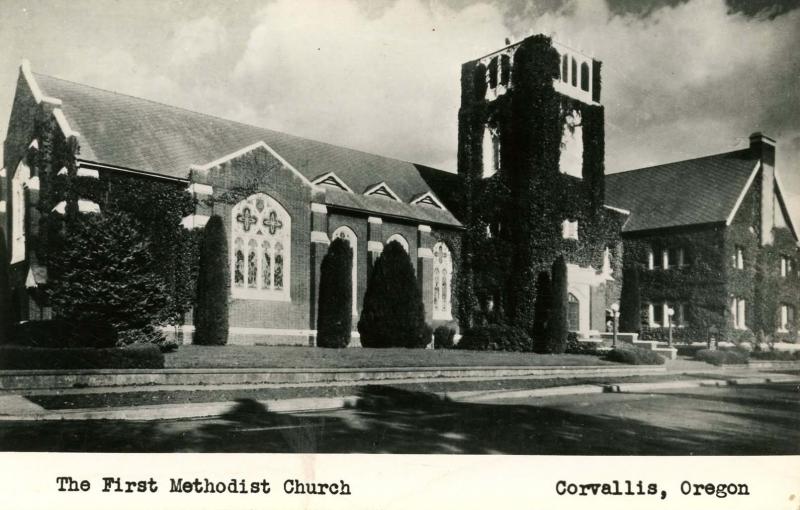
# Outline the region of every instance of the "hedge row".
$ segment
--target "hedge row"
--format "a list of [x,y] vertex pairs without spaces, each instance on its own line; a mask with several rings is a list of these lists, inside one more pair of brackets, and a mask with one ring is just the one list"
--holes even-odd
[[703,361],[714,365],[741,364],[746,364],[748,360],[748,354],[745,352],[737,350],[715,350],[703,349],[698,351],[695,355],[695,360]]
[[120,369],[139,368],[143,369],[164,368],[164,356],[158,346],[148,344],[146,345],[136,345],[118,348],[50,348],[19,346],[9,345],[0,347],[0,369],[11,370],[83,369],[99,369],[103,368]]
[[665,358],[655,352],[638,348],[619,348],[611,350],[606,356],[606,360],[610,361],[634,365],[660,365],[665,363]]
[[522,330],[513,326],[494,324],[484,326],[476,327],[466,330],[458,343],[456,348],[465,350],[533,352],[533,342],[529,336]]
[[110,324],[101,322],[86,322],[68,321],[55,319],[53,320],[31,321],[15,325],[11,330],[7,343],[19,346],[50,348],[109,348],[116,345],[117,337],[116,331]]

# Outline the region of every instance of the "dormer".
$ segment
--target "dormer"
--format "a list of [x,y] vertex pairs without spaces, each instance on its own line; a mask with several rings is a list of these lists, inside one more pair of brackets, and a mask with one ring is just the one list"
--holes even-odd
[[313,184],[318,185],[327,186],[339,189],[348,192],[353,193],[352,189],[341,179],[333,172],[328,172],[316,178],[313,182]]
[[394,200],[398,202],[402,202],[398,195],[392,191],[390,187],[384,182],[382,182],[373,186],[372,186],[365,191],[363,195],[371,196],[375,195]]
[[446,209],[442,203],[430,192],[426,192],[411,201],[411,204],[416,205],[416,204],[434,207],[440,209],[444,210]]

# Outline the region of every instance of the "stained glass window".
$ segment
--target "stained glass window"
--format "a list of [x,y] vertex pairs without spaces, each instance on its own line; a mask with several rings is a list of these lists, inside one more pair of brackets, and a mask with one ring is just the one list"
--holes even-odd
[[453,263],[451,253],[447,245],[442,242],[439,242],[434,245],[433,252],[433,286],[434,298],[433,313],[434,319],[441,320],[448,320],[452,319],[451,301],[451,281],[453,269]]
[[231,256],[233,296],[246,299],[269,299],[286,300],[290,298],[289,288],[291,232],[291,219],[286,210],[274,199],[264,193],[257,193],[239,202],[231,212],[232,251]]

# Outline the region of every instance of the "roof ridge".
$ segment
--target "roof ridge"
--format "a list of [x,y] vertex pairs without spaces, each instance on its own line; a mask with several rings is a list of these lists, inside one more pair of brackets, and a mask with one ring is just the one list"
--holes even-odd
[[749,151],[749,147],[732,151],[707,155],[664,163],[657,164],[639,168],[635,168],[606,174],[606,177],[621,175],[636,172],[655,169],[672,165],[707,159],[717,157],[730,155],[738,153],[744,153]]
[[451,172],[426,165],[389,156],[377,154],[363,150],[306,137],[280,131],[274,129],[229,119],[216,115],[198,111],[187,108],[121,92],[106,89],[95,86],[42,73],[32,72],[36,76],[43,76],[45,77],[115,95],[127,97],[151,103],[173,109],[191,113],[250,128],[262,129],[277,134],[294,138],[321,144],[340,149],[344,149],[367,155],[395,161],[412,165],[420,165],[437,170],[450,173]]

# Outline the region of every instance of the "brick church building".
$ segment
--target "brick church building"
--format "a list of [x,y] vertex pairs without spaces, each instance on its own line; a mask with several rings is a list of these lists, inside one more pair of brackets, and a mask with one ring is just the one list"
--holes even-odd
[[[631,199],[640,193],[633,185],[621,190],[618,179],[608,196],[604,165],[604,125],[599,61],[536,35],[463,65],[457,174],[222,119],[33,72],[27,62],[21,65],[5,146],[0,192],[0,221],[10,253],[10,269],[15,321],[48,319],[53,312],[40,290],[47,287],[47,269],[35,256],[40,214],[64,214],[59,204],[44,213],[37,206],[44,172],[59,172],[54,168],[36,168],[32,156],[39,148],[32,120],[38,115],[51,116],[64,139],[78,143],[75,176],[103,181],[114,174],[183,188],[196,199],[194,211],[181,219],[185,229],[202,229],[212,214],[222,216],[228,236],[230,273],[230,343],[314,344],[320,263],[332,239],[347,238],[354,252],[352,313],[356,324],[371,267],[388,242],[397,241],[407,250],[418,277],[429,324],[460,324],[462,328],[497,316],[528,317],[534,329],[536,300],[543,295],[535,283],[547,273],[555,257],[563,254],[567,261],[570,329],[586,337],[605,331],[610,306],[619,299],[625,242],[636,235],[630,226],[650,221],[644,206]],[[102,212],[91,199],[78,199],[77,208],[86,215]],[[530,294],[507,291],[519,278],[530,284]],[[492,271],[498,267],[518,267],[522,262],[524,276]],[[523,190],[546,190],[543,196],[525,196]],[[191,316],[179,328],[190,337]],[[795,248],[790,272],[796,275]]]

